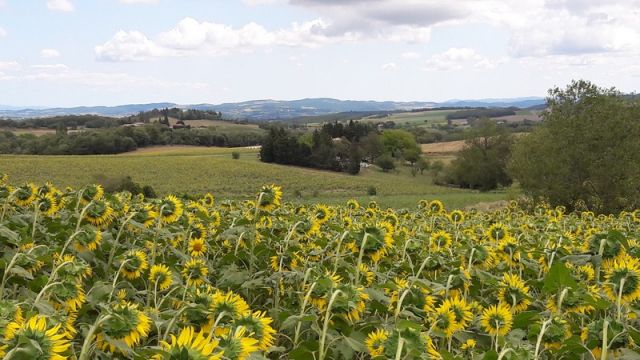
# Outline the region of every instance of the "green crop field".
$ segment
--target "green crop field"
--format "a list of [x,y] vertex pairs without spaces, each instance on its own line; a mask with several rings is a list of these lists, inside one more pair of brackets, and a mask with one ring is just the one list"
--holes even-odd
[[[78,187],[94,181],[99,174],[114,177],[131,176],[134,181],[143,185],[151,185],[160,194],[174,193],[201,194],[209,192],[218,197],[235,199],[251,197],[251,191],[265,184],[275,183],[283,187],[285,200],[304,203],[313,202],[324,202],[330,204],[342,203],[351,198],[361,201],[375,200],[384,207],[415,207],[420,199],[442,199],[449,207],[462,207],[475,204],[503,200],[507,198],[506,192],[481,193],[432,185],[430,174],[411,176],[408,168],[400,166],[398,172],[384,173],[375,168],[365,169],[357,176],[310,169],[262,163],[257,158],[257,149],[239,149],[168,147],[143,149],[136,152],[118,155],[82,156],[0,156],[0,172],[8,174],[12,182],[17,183],[28,181],[41,182],[51,181],[59,187],[69,186]],[[367,196],[367,189],[372,186],[377,190],[377,196]],[[242,154],[239,160],[232,160],[231,151],[238,151]]]

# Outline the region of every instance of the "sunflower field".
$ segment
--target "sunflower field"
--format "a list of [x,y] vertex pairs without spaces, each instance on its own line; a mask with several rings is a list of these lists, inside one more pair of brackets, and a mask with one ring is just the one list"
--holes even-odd
[[515,203],[495,212],[447,210],[439,200],[422,201],[412,210],[381,209],[375,202],[363,205],[353,200],[341,206],[282,204],[282,191],[277,185],[266,185],[247,201],[225,201],[208,194],[197,201],[177,198],[147,199],[125,193],[106,194],[99,185],[61,190],[50,184],[10,184],[6,176],[0,179],[0,353],[4,359],[200,359],[205,360],[228,359],[506,359],[639,359],[640,329],[640,211],[604,216],[588,212],[572,213],[542,205],[524,211]]

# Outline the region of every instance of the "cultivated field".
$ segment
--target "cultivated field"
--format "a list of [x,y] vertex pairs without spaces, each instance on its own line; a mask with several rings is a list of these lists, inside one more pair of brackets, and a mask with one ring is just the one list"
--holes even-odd
[[258,360],[435,359],[572,360],[637,359],[639,333],[636,303],[640,300],[639,212],[599,217],[590,212],[565,214],[562,208],[539,208],[530,215],[513,205],[493,212],[448,210],[438,201],[422,201],[417,209],[397,211],[351,201],[335,206],[282,204],[278,185],[259,187],[240,202],[207,196],[188,202],[171,196],[156,200],[105,193],[97,186],[60,190],[51,186],[19,185],[14,188],[2,178],[0,185],[0,239],[3,243],[3,273],[0,289],[3,335],[0,339],[0,355],[5,359],[57,359]]
[[[359,176],[310,169],[263,163],[258,160],[256,149],[168,147],[147,149],[121,155],[79,156],[0,156],[0,168],[18,182],[29,181],[51,181],[59,187],[70,186],[77,187],[95,180],[96,175],[106,175],[110,177],[131,176],[135,182],[145,185],[150,185],[161,194],[174,193],[202,194],[209,192],[227,198],[244,198],[250,195],[250,191],[266,183],[277,183],[283,187],[285,200],[300,202],[316,202],[341,203],[352,197],[365,201],[376,198],[382,206],[403,207],[414,207],[419,200],[438,198],[446,200],[452,207],[462,207],[482,202],[500,201],[506,198],[507,194],[503,192],[478,193],[473,191],[434,186],[429,175],[411,176],[408,168],[401,166],[397,172],[383,173],[374,168],[364,169]],[[372,198],[366,194],[371,185],[377,190],[377,196]],[[241,157],[238,161],[231,158],[231,151],[241,151]]]

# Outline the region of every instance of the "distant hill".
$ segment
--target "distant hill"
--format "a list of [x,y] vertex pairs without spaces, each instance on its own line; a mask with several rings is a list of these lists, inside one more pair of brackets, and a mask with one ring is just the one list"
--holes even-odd
[[221,112],[226,119],[243,119],[256,121],[279,120],[284,120],[303,117],[349,112],[407,111],[415,109],[441,107],[514,107],[525,108],[545,103],[543,98],[495,99],[471,100],[453,100],[442,103],[430,102],[361,101],[341,100],[326,98],[314,98],[288,101],[270,100],[257,100],[234,103],[225,103],[217,105],[205,104],[182,105],[168,102],[144,104],[131,104],[116,106],[88,106],[65,108],[17,108],[0,105],[0,117],[18,119],[22,118],[45,117],[64,115],[80,115],[89,114],[116,117],[121,117],[136,114],[142,111],[175,107],[202,110],[213,110]]

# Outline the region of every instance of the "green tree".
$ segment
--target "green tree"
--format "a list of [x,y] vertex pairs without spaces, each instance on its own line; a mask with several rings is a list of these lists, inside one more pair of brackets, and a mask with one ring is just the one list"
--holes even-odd
[[512,181],[507,172],[507,164],[510,157],[513,138],[503,127],[499,127],[494,121],[486,118],[478,121],[465,143],[464,148],[459,152],[449,168],[447,181],[466,188],[478,189],[482,191],[492,190],[500,186],[509,186]]
[[385,154],[377,158],[375,164],[381,168],[383,172],[388,172],[391,170],[395,169],[395,162],[393,158],[388,154]]
[[509,168],[510,172],[520,184],[524,192],[537,200],[543,199],[554,205],[562,205],[572,210],[582,203],[591,210],[601,213],[615,213],[625,209],[634,209],[640,207],[640,129],[640,102],[626,98],[617,90],[601,88],[587,81],[574,81],[564,89],[556,88],[549,90],[548,109],[543,115],[543,125],[517,142]]
[[415,139],[414,135],[404,130],[395,129],[393,130],[385,130],[382,134],[382,141],[385,151],[395,158],[402,158],[403,153],[412,151],[420,153],[420,148]]

